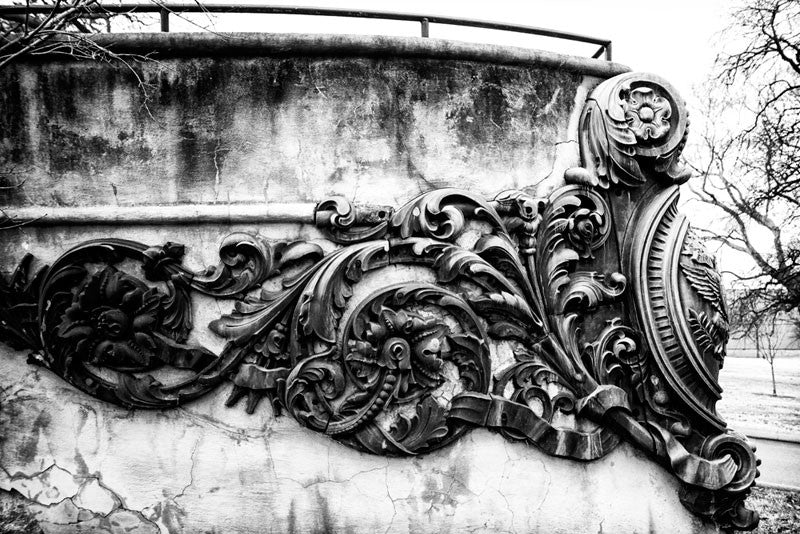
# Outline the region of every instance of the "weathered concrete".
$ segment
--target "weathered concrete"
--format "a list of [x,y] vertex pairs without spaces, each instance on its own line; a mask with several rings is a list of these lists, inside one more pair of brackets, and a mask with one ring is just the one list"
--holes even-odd
[[[599,79],[572,71],[552,70],[535,63],[525,66],[496,64],[472,60],[427,58],[381,57],[326,57],[320,44],[320,55],[292,55],[289,47],[278,57],[166,57],[144,62],[113,63],[74,61],[17,64],[0,74],[3,115],[0,119],[0,178],[0,205],[14,206],[132,205],[207,202],[310,202],[338,193],[365,202],[398,203],[433,187],[456,185],[492,194],[504,188],[520,188],[540,182],[563,164],[561,144],[573,142],[569,119]],[[567,151],[573,161],[578,149],[573,146]]]
[[89,398],[47,372],[25,365],[24,353],[4,355],[2,426],[12,430],[3,442],[0,488],[19,491],[46,532],[73,532],[71,522],[102,531],[135,527],[134,532],[468,532],[706,532],[698,520],[687,514],[678,501],[676,483],[658,467],[626,445],[599,462],[582,463],[545,456],[532,447],[507,442],[504,438],[479,429],[445,450],[415,459],[389,459],[359,453],[301,427],[287,417],[276,419],[266,405],[253,416],[223,406],[226,389],[186,408],[160,412],[130,412]]
[[[603,78],[623,69],[618,66],[548,54],[414,39],[254,36],[233,40],[168,35],[155,37],[121,37],[118,51],[141,52],[156,46],[158,60],[127,65],[71,61],[22,63],[0,74],[0,179],[0,203],[8,213],[58,213],[63,218],[6,232],[0,242],[0,272],[9,273],[26,251],[49,263],[72,245],[97,237],[126,237],[153,244],[171,240],[187,244],[186,266],[197,269],[216,262],[219,240],[233,230],[257,230],[268,238],[313,240],[330,249],[303,213],[255,225],[270,203],[310,203],[335,193],[364,202],[395,205],[434,187],[457,186],[492,195],[506,188],[544,190],[561,180],[564,169],[578,164],[577,119],[588,92]],[[0,503],[23,503],[45,532],[468,532],[715,532],[680,506],[675,478],[625,444],[600,461],[585,463],[555,458],[481,429],[443,450],[416,458],[390,459],[359,453],[300,426],[289,417],[277,418],[264,401],[253,416],[223,405],[228,386],[182,409],[153,412],[125,410],[90,398],[47,371],[26,364],[26,354],[1,348],[0,361]],[[192,340],[218,352],[223,343],[203,326],[229,310],[232,303],[197,299]],[[170,220],[129,227],[108,208],[122,205],[129,214],[162,205]],[[419,279],[424,273],[396,271],[376,274],[398,280]],[[230,205],[247,225],[231,225],[219,207]],[[202,223],[204,205],[218,218]],[[356,291],[369,292],[369,280]],[[492,358],[504,357],[496,346]]]

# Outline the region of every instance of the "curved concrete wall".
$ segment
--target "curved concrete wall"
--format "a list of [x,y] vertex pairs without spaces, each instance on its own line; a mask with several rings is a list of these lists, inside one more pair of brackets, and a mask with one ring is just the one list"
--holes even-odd
[[[196,268],[216,262],[218,242],[233,230],[257,230],[268,238],[321,240],[322,235],[310,224],[314,202],[334,193],[363,202],[395,205],[434,187],[455,186],[491,195],[508,188],[543,189],[560,180],[563,169],[578,164],[577,119],[589,91],[603,79],[625,70],[618,65],[530,51],[416,39],[242,35],[226,37],[172,35],[111,37],[120,53],[155,51],[154,60],[126,64],[78,61],[22,62],[0,74],[4,113],[0,119],[0,204],[11,216],[45,218],[2,235],[0,267],[8,274],[26,251],[48,262],[76,243],[100,236],[131,237],[151,245],[169,240],[187,244],[187,265]],[[46,532],[436,532],[713,532],[679,504],[677,482],[661,468],[624,444],[600,462],[584,463],[556,458],[480,429],[446,449],[414,459],[385,458],[359,453],[274,414],[266,402],[251,416],[223,405],[229,386],[184,408],[160,412],[129,411],[89,398],[45,370],[26,365],[26,354],[2,348],[0,354],[0,466],[0,505],[7,511],[19,503]],[[200,327],[230,308],[197,305],[194,323]],[[196,340],[217,351],[223,343],[198,326]],[[397,271],[386,275],[406,280],[415,274]]]
[[[338,37],[309,43],[297,37],[273,37],[259,54],[214,49],[186,56],[197,36],[187,37],[183,50],[173,46],[152,61],[111,62],[75,61],[20,63],[4,71],[0,79],[4,113],[0,123],[2,189],[0,203],[6,206],[59,206],[261,202],[314,202],[332,193],[357,198],[363,202],[399,203],[431,188],[454,184],[490,195],[504,188],[522,188],[543,181],[562,165],[565,154],[575,158],[576,146],[560,151],[559,145],[572,141],[583,99],[600,78],[620,71],[614,64],[547,56],[550,62],[508,51],[504,62],[489,54],[482,59],[477,48],[417,40],[360,40],[370,55],[359,54],[359,40]],[[116,43],[123,50],[140,52],[141,42]]]

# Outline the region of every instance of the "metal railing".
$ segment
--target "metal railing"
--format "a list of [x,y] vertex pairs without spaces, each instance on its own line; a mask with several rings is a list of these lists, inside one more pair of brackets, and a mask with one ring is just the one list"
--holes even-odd
[[[591,57],[596,58],[603,56],[609,62],[612,58],[612,45],[611,40],[578,34],[543,28],[481,20],[397,12],[292,6],[283,6],[256,4],[207,3],[198,1],[140,2],[116,2],[112,3],[99,1],[86,7],[87,17],[111,14],[160,13],[161,32],[169,32],[170,14],[189,13],[218,13],[281,14],[389,20],[416,22],[420,23],[421,37],[425,38],[429,37],[430,24],[439,24],[478,28],[526,34],[597,45],[600,47]],[[45,14],[73,7],[68,4],[44,5],[0,5],[0,19],[5,15]]]

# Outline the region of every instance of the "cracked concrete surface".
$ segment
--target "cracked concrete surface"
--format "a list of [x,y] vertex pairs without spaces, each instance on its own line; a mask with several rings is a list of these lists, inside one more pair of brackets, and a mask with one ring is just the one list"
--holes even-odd
[[48,372],[25,364],[25,353],[4,350],[0,357],[0,424],[4,435],[0,447],[0,502],[16,497],[46,533],[99,532],[171,533],[218,532],[510,532],[591,532],[601,524],[604,532],[714,532],[689,514],[678,503],[676,483],[660,468],[625,445],[601,461],[582,463],[550,457],[529,446],[510,442],[485,430],[475,430],[447,449],[418,458],[386,458],[358,453],[306,429],[287,417],[276,419],[265,402],[253,416],[223,406],[227,388],[184,408],[160,412],[128,411],[89,398]]
[[[491,196],[509,187],[542,194],[560,183],[564,170],[578,164],[577,129],[581,106],[598,79],[534,66],[496,66],[479,62],[288,58],[210,59],[186,58],[168,62],[175,68],[163,74],[155,63],[144,65],[144,76],[159,83],[150,108],[156,123],[143,116],[139,93],[129,78],[104,64],[41,65],[0,80],[14,98],[8,131],[20,134],[6,144],[19,150],[26,167],[4,169],[28,177],[23,186],[4,189],[1,201],[9,206],[84,206],[312,200],[336,193],[367,203],[396,205],[431,187],[460,187]],[[479,428],[444,450],[415,458],[386,458],[359,453],[304,428],[289,417],[276,418],[265,401],[253,415],[224,406],[228,385],[183,408],[163,411],[128,411],[90,398],[46,370],[26,365],[26,354],[0,346],[0,519],[18,513],[21,525],[36,524],[46,533],[132,533],[453,532],[527,533],[630,532],[714,533],[680,506],[675,480],[659,467],[626,445],[596,463],[582,463],[552,457]],[[273,240],[320,239],[317,229],[297,224],[274,224],[259,228],[241,226],[125,227],[22,227],[0,242],[0,270],[7,275],[27,251],[46,263],[81,241],[103,237],[126,237],[150,244],[177,241],[187,244],[186,266],[193,270],[217,263],[220,238],[234,231],[256,231]],[[224,344],[203,326],[231,309],[232,303],[196,296],[192,340],[218,353]],[[500,368],[513,357],[506,346],[493,343],[493,357]],[[407,280],[409,272],[383,273],[383,280]],[[38,151],[39,139],[52,139],[48,151]],[[361,284],[355,298],[372,290]]]
[[[0,158],[0,171],[6,176],[24,176],[0,191],[0,204],[9,207],[34,206],[71,206],[254,202],[314,202],[331,195],[357,196],[364,203],[398,204],[434,187],[457,186],[491,196],[504,189],[524,188],[559,176],[565,161],[575,161],[578,148],[561,145],[576,138],[570,114],[578,112],[588,92],[601,79],[534,65],[500,65],[470,61],[289,57],[281,58],[168,58],[140,65],[147,97],[135,78],[102,62],[15,64],[0,76],[0,91],[9,94],[9,115],[0,139],[14,158]],[[41,149],[39,139],[50,140]]]

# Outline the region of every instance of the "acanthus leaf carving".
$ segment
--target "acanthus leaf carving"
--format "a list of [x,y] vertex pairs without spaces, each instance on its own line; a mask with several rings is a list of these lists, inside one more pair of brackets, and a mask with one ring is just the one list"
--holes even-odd
[[34,258],[32,254],[25,254],[8,282],[0,276],[0,341],[15,349],[21,350],[26,349],[41,350],[40,328],[38,322],[38,302],[41,291],[41,286],[47,267],[42,267],[32,273],[31,269]]

